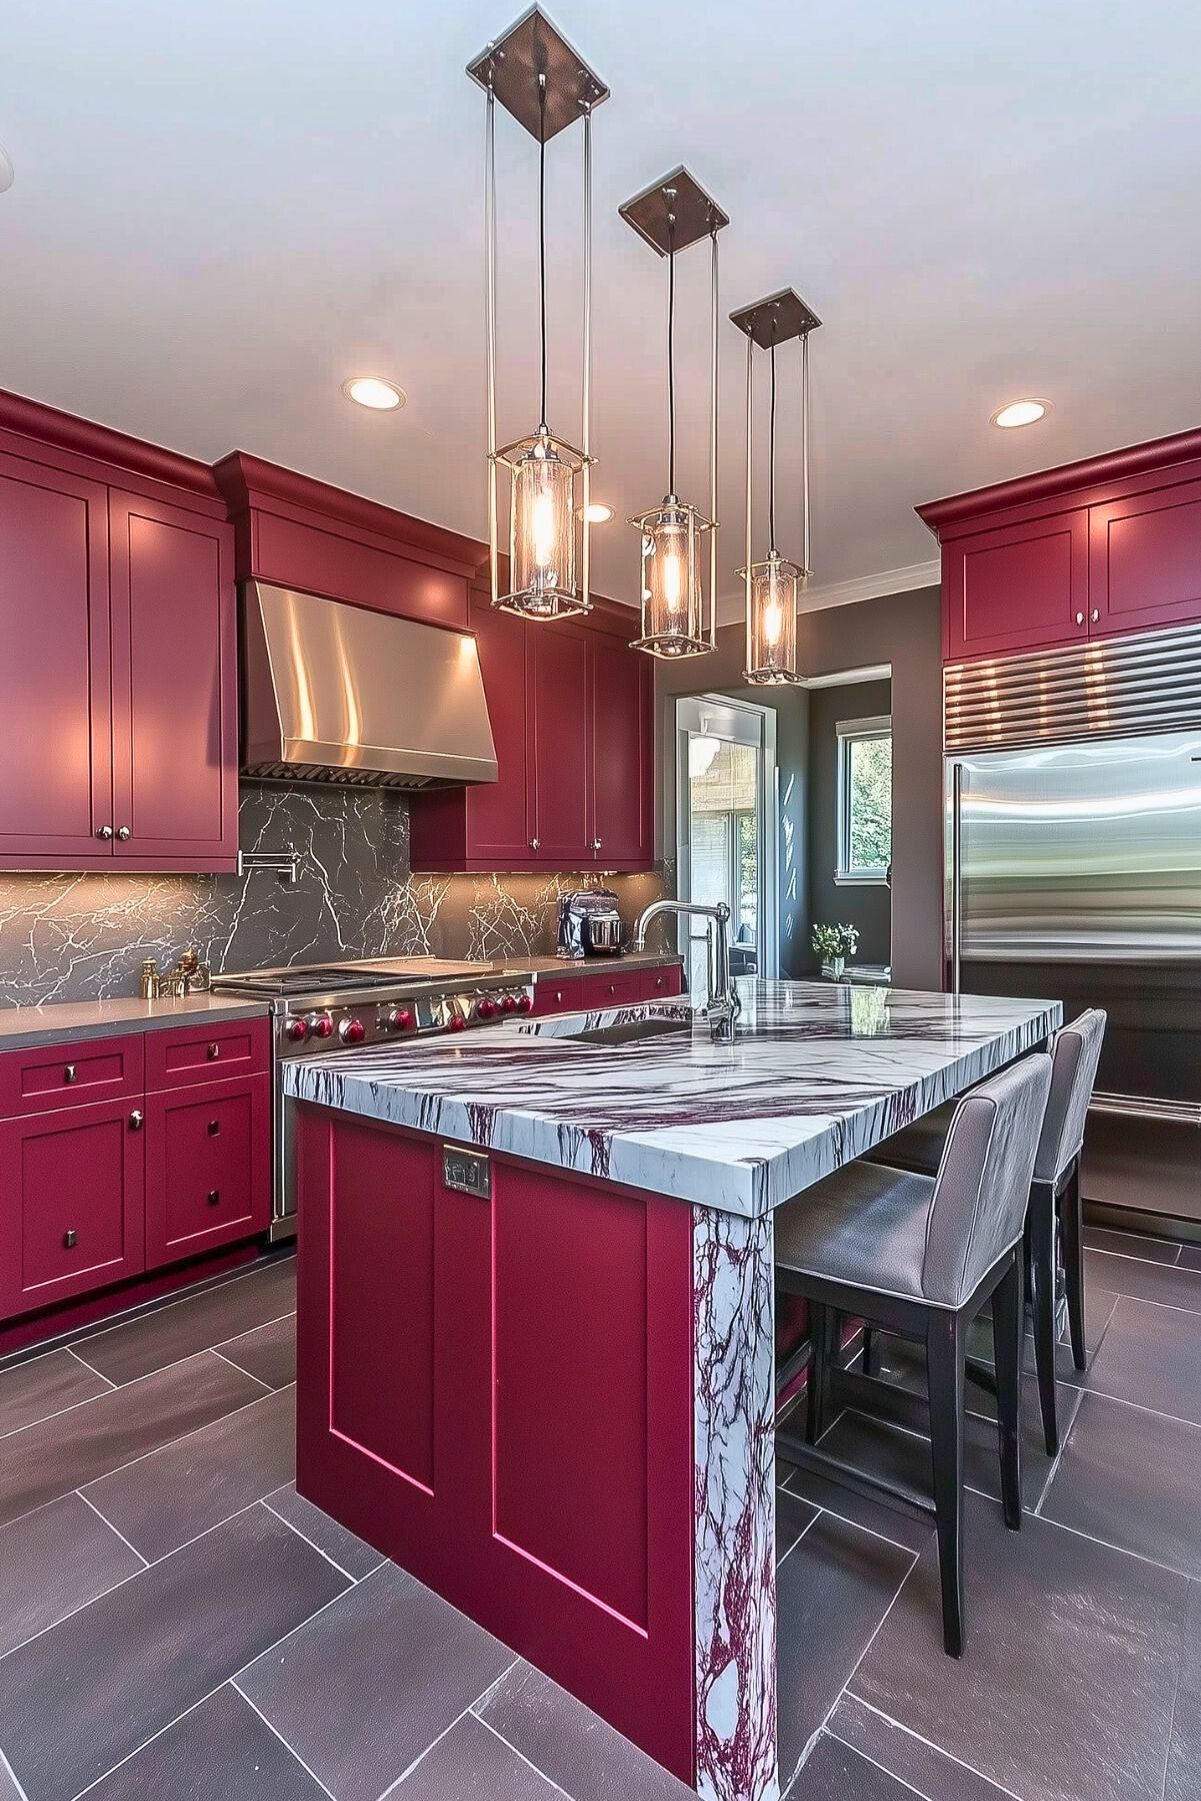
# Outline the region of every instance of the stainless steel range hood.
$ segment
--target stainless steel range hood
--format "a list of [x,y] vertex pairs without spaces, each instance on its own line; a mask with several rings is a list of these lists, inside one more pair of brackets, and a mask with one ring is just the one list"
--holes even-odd
[[498,770],[475,641],[470,635],[259,582],[245,583],[242,596],[242,767],[245,774],[257,777],[429,789],[497,781]]

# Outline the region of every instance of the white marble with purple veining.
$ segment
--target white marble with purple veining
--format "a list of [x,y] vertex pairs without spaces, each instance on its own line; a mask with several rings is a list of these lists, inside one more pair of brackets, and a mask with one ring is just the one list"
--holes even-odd
[[[501,1025],[453,1037],[291,1060],[284,1065],[285,1092],[297,1098],[749,1217],[769,1212],[919,1116],[952,1098],[1049,1036],[1062,1021],[1060,1003],[795,982],[742,982],[743,1008],[734,1045],[712,1044],[707,1025],[684,1004],[667,1003]],[[648,1016],[676,1020],[680,1030],[618,1044],[582,1043],[579,1033]]]

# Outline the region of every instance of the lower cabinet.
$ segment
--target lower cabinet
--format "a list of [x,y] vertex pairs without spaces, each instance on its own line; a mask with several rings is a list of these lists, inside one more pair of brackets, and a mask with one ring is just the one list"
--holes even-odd
[[616,962],[598,969],[594,965],[581,972],[579,965],[566,965],[574,972],[564,980],[547,974],[535,985],[533,1011],[535,1016],[636,1005],[641,1002],[678,996],[683,989],[683,972],[678,963],[651,968],[626,969]]
[[667,1197],[642,1195],[492,1155],[482,1193],[467,1193],[445,1181],[441,1140],[306,1106],[299,1109],[298,1489],[545,1670],[686,1782],[692,1781],[692,1211]]
[[270,1116],[269,1077],[261,1075],[149,1095],[146,1108],[146,1266],[151,1269],[266,1231],[270,1224]]
[[0,1318],[29,1312],[139,1274],[144,1268],[144,1161],[141,1110],[126,1100],[94,1103],[0,1122]]

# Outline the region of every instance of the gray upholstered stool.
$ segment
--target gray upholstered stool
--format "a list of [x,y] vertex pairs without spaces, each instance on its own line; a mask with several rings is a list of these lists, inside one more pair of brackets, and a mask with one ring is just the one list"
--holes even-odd
[[[1077,1370],[1087,1367],[1084,1328],[1084,1277],[1079,1170],[1086,1117],[1093,1090],[1106,1023],[1105,1011],[1087,1010],[1055,1036],[1051,1089],[1034,1163],[1027,1228],[1028,1261],[1040,1400],[1047,1454],[1054,1456],[1058,1448],[1055,1378],[1056,1304],[1059,1266],[1063,1267],[1073,1359]],[[929,1175],[937,1171],[952,1111],[942,1107],[874,1148],[870,1160]],[[870,1374],[871,1342],[865,1334],[864,1368]]]
[[[1023,1271],[1020,1249],[1035,1155],[1051,1081],[1051,1058],[1037,1053],[995,1076],[962,1100],[955,1111],[936,1179],[867,1162],[850,1164],[811,1188],[775,1215],[775,1262],[778,1287],[810,1301],[812,1352],[805,1441],[782,1429],[776,1435],[781,1456],[867,1494],[879,1494],[937,1523],[945,1648],[958,1657],[963,1645],[962,1513],[965,1350],[968,1326],[991,1297],[1005,1523],[1020,1528],[1020,1389]],[[816,1448],[825,1425],[839,1314],[848,1314],[926,1343],[934,1501],[856,1470]]]

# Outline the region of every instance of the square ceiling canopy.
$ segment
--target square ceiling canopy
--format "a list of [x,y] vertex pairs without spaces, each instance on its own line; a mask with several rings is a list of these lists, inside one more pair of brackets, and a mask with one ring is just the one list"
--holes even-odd
[[805,334],[821,325],[821,320],[793,289],[788,288],[729,314],[732,323],[758,346],[767,349]]
[[[496,98],[536,140],[546,142],[608,97],[610,91],[537,6],[533,6],[466,68],[468,75],[487,91],[490,86]],[[539,76],[546,75],[544,110],[540,93]]]
[[674,214],[674,248],[677,253],[729,224],[728,216],[682,165],[619,207],[620,216],[660,255],[667,255],[672,244],[669,222]]

